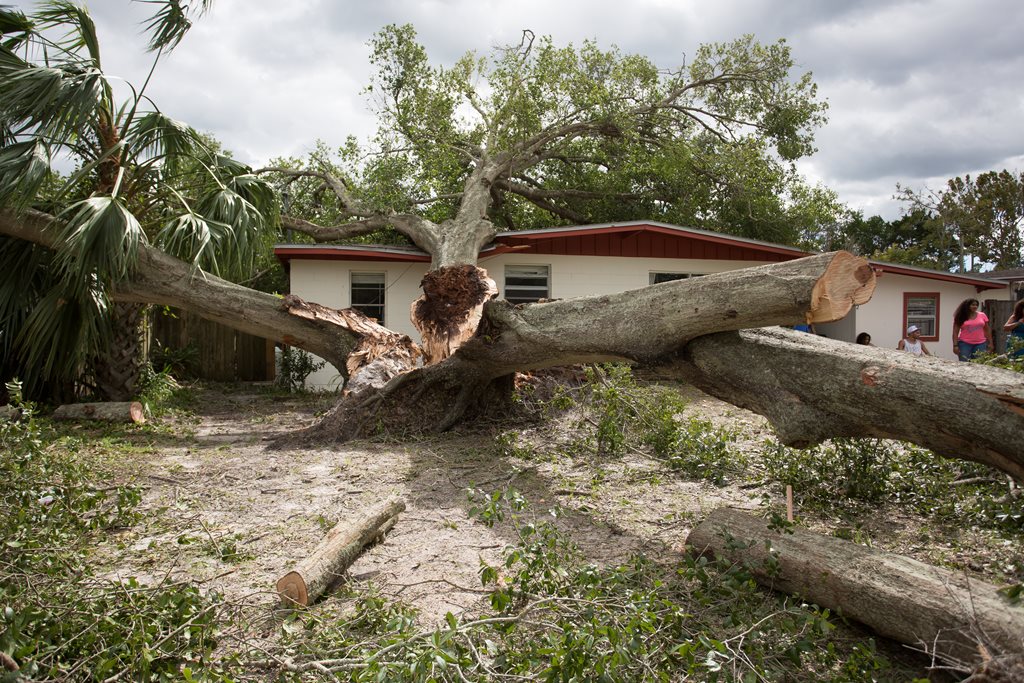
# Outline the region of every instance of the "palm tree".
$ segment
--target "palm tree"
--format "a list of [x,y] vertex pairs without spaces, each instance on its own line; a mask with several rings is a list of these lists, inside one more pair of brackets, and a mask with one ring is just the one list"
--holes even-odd
[[[177,0],[160,0],[147,28],[154,60],[146,83],[119,100],[103,68],[96,28],[86,8],[64,0],[47,2],[33,15],[0,6],[0,208],[18,212],[37,207],[57,217],[58,247],[51,252],[18,240],[0,239],[0,349],[6,361],[16,360],[28,382],[88,376],[97,392],[108,399],[124,400],[134,393],[142,364],[140,331],[144,317],[138,304],[113,304],[108,296],[113,286],[131,276],[140,245],[153,244],[205,270],[228,277],[248,274],[268,217],[277,213],[273,191],[245,166],[221,154],[217,145],[159,110],[144,94],[161,56],[180,42],[191,24],[189,5]],[[53,164],[71,159],[76,170],[63,178]],[[193,12],[205,12],[211,0],[204,0]]]

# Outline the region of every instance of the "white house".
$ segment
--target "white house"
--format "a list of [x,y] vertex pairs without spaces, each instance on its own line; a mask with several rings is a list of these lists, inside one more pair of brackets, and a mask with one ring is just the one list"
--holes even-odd
[[[655,222],[627,222],[499,233],[493,244],[481,251],[478,265],[487,270],[505,299],[517,302],[613,293],[666,281],[793,259],[809,254],[792,247]],[[292,294],[334,308],[355,307],[390,328],[417,338],[409,317],[411,303],[421,294],[420,283],[429,266],[430,256],[416,248],[360,245],[276,245],[275,253],[289,271]],[[873,298],[840,321],[816,327],[819,334],[852,343],[860,332],[871,334],[874,345],[895,348],[908,324],[918,324],[932,352],[953,360],[951,330],[953,309],[965,298],[1008,298],[1006,283],[971,275],[962,275],[873,261],[878,281]],[[337,387],[339,379],[334,368],[325,368],[309,378],[310,384],[326,388]]]

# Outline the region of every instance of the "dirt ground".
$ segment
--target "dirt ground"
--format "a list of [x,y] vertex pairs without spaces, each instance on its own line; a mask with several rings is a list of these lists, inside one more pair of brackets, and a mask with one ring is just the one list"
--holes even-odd
[[[738,482],[723,488],[666,474],[665,465],[638,452],[600,461],[591,457],[524,460],[500,455],[494,447],[495,428],[399,442],[363,442],[313,449],[276,448],[273,439],[311,424],[334,401],[333,397],[286,397],[256,386],[201,388],[191,415],[154,419],[153,440],[138,449],[123,475],[143,487],[142,522],[110,538],[96,553],[112,578],[134,576],[147,583],[164,579],[194,579],[232,599],[276,605],[275,581],[311,551],[336,522],[394,495],[404,499],[408,507],[384,541],[368,549],[350,568],[348,581],[357,587],[369,585],[418,609],[425,625],[440,621],[448,611],[456,615],[481,608],[485,596],[479,576],[481,560],[497,563],[505,546],[516,541],[507,525],[490,528],[469,517],[469,487],[490,492],[507,486],[522,492],[533,514],[544,515],[557,504],[564,512],[558,523],[593,561],[601,564],[619,561],[638,551],[669,562],[678,557],[689,531],[717,506],[758,509],[764,496],[780,497],[765,485]],[[918,522],[893,510],[862,522],[876,544],[932,562],[972,562],[973,548],[987,544],[976,530],[962,529],[955,543],[944,543],[940,532],[928,529],[928,543],[920,542]],[[682,385],[689,411],[740,430],[739,448],[756,449],[771,432],[764,419]],[[551,438],[552,431],[526,427],[518,431],[520,439],[535,443]],[[1010,548],[990,561],[1010,566],[1020,560],[1020,548]],[[978,566],[979,576],[992,576],[988,567]],[[810,524],[827,527],[827,519]]]
[[[479,574],[481,560],[497,562],[505,545],[516,542],[510,529],[501,525],[490,528],[470,518],[469,487],[489,492],[509,486],[523,494],[533,514],[544,515],[556,504],[564,509],[559,523],[590,558],[600,564],[619,561],[640,550],[664,558],[679,552],[691,527],[717,506],[756,507],[761,493],[655,475],[662,466],[638,453],[600,464],[585,460],[527,462],[494,454],[492,430],[391,443],[364,442],[314,449],[279,449],[273,439],[311,424],[331,403],[332,398],[289,397],[244,387],[237,389],[202,389],[193,418],[157,418],[159,437],[137,451],[123,474],[143,487],[142,522],[112,537],[96,556],[106,558],[110,576],[136,576],[142,581],[192,578],[230,598],[253,598],[273,604],[275,581],[317,545],[332,524],[389,497],[402,497],[408,507],[384,542],[371,547],[350,567],[350,582],[372,582],[383,593],[418,608],[425,623],[441,619],[448,611],[458,614],[480,606],[483,594]],[[690,409],[746,423],[755,433],[764,427],[761,418],[695,392]]]

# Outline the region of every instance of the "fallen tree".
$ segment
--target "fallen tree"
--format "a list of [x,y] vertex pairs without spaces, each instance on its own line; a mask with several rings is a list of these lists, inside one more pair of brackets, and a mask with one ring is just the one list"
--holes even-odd
[[988,658],[1005,655],[1024,655],[1024,608],[1011,606],[992,584],[970,579],[961,573],[927,565],[913,559],[798,528],[773,531],[763,519],[729,508],[718,508],[690,533],[686,543],[691,552],[721,558],[745,566],[762,586],[796,595],[868,625],[880,634],[935,655],[947,662],[966,664],[968,670],[980,665]]
[[[383,149],[362,167],[342,171],[331,167],[264,169],[284,183],[312,182],[307,216],[329,215],[336,225],[321,225],[298,215],[283,215],[282,225],[323,241],[360,237],[385,229],[399,234],[431,255],[431,266],[413,312],[428,365],[417,369],[421,347],[350,310],[337,311],[292,297],[277,298],[207,274],[200,266],[214,261],[209,219],[168,206],[162,240],[147,238],[127,206],[103,185],[84,205],[118,220],[88,222],[89,233],[103,238],[75,244],[64,220],[33,210],[39,185],[5,184],[0,191],[18,200],[0,211],[0,234],[52,248],[59,264],[103,262],[111,249],[125,252],[86,281],[103,284],[103,294],[117,302],[171,304],[243,331],[302,348],[331,362],[343,377],[354,376],[347,399],[305,438],[337,441],[363,433],[365,427],[446,429],[508,397],[512,373],[562,364],[610,360],[672,365],[710,392],[770,415],[789,443],[808,443],[835,435],[880,433],[933,446],[948,455],[981,460],[1021,478],[1022,457],[1018,439],[1024,417],[1014,412],[1017,390],[958,390],[977,415],[999,423],[983,436],[969,426],[971,409],[952,414],[930,408],[977,371],[986,387],[1013,383],[998,371],[962,368],[951,376],[936,375],[927,396],[908,401],[894,420],[890,404],[896,394],[860,391],[856,400],[841,395],[860,386],[832,387],[832,367],[852,358],[842,377],[861,377],[859,348],[822,345],[809,335],[767,350],[770,360],[733,361],[728,381],[707,375],[701,349],[721,354],[705,336],[755,327],[837,319],[870,294],[873,278],[864,261],[833,255],[659,285],[623,294],[514,307],[494,299],[494,283],[477,263],[481,249],[504,227],[554,220],[578,221],[655,214],[686,203],[697,186],[710,195],[745,186],[742,177],[720,177],[715,160],[772,177],[787,178],[769,149],[788,161],[807,153],[823,109],[808,78],[791,79],[792,60],[785,45],[761,46],[748,39],[703,48],[685,68],[665,73],[643,58],[595,48],[559,48],[525,34],[523,43],[498,50],[491,61],[466,59],[450,70],[432,68],[411,27],[387,27],[373,41]],[[237,208],[266,189],[241,167],[225,163],[234,189],[229,194],[220,180],[215,196]],[[792,384],[777,395],[802,416],[795,421],[749,394],[774,389],[751,381],[769,368]],[[24,93],[6,119],[28,122],[22,133],[38,152],[43,133],[30,116],[35,99]],[[912,387],[925,366],[906,355],[888,357],[878,373],[897,373]],[[753,220],[747,200],[742,214],[710,213],[723,225]],[[787,372],[795,348],[814,372]],[[43,178],[40,157],[25,152],[16,157]],[[763,218],[766,225],[793,225],[782,209]],[[0,91],[22,82],[13,76],[0,78]],[[250,204],[243,223],[252,225],[258,211]],[[482,79],[490,84],[486,98],[474,88]],[[10,73],[35,73],[26,62]],[[463,118],[464,104],[477,115],[471,122]],[[686,214],[697,223],[709,208]],[[65,132],[90,131],[88,121]],[[855,401],[866,401],[865,412],[855,413]],[[24,177],[12,171],[4,182]]]

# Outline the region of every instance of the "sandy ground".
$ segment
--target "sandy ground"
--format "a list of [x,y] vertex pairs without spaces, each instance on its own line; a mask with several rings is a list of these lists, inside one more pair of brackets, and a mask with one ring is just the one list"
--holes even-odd
[[[311,424],[329,402],[276,396],[243,390],[236,392],[203,391],[195,420],[164,421],[158,443],[142,451],[127,473],[144,488],[142,522],[112,538],[98,555],[110,559],[109,574],[149,581],[192,578],[232,599],[248,598],[275,604],[275,581],[314,548],[333,524],[392,496],[403,497],[408,507],[384,541],[370,548],[349,568],[349,582],[372,582],[381,592],[418,608],[425,623],[478,608],[484,595],[479,576],[481,560],[497,563],[505,546],[517,540],[508,524],[489,528],[470,516],[469,487],[490,492],[507,486],[519,490],[530,504],[528,514],[547,515],[556,504],[564,510],[558,521],[587,556],[599,564],[619,561],[638,551],[665,558],[677,553],[692,526],[718,505],[755,508],[761,494],[664,476],[664,467],[638,453],[603,461],[563,459],[528,462],[498,455],[492,446],[494,431],[465,433],[400,443],[370,442],[301,450],[275,448],[273,438]],[[761,430],[762,419],[695,392],[690,409]],[[523,439],[545,437],[525,431]]]

